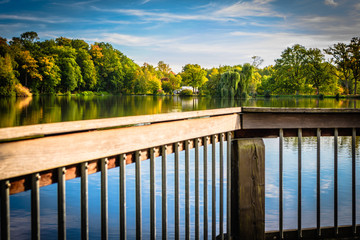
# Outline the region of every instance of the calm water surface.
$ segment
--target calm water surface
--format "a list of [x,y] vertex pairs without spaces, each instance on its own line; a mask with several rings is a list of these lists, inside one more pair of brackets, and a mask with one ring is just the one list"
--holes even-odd
[[[302,99],[284,98],[264,100],[253,100],[239,101],[204,98],[191,98],[139,96],[108,96],[104,97],[35,97],[31,99],[1,99],[0,106],[0,126],[5,127],[41,123],[135,115],[210,109],[215,108],[243,106],[282,107],[313,107],[352,108],[356,106],[356,102],[352,100],[342,100],[328,99],[322,100],[306,98]],[[303,227],[316,227],[316,138],[303,138],[302,164],[303,168],[302,177]],[[286,229],[297,228],[297,138],[284,138],[284,221]],[[278,147],[278,139],[264,139],[266,150],[266,230],[278,230]],[[334,162],[333,152],[333,137],[322,137],[321,143],[321,226],[331,226],[333,222],[333,177]],[[341,137],[339,141],[339,222],[341,226],[351,224],[351,137]],[[12,239],[30,239],[30,191],[10,196],[11,220],[11,231]],[[46,239],[57,239],[57,183],[40,189],[41,238]],[[67,233],[68,239],[80,239],[80,179],[73,179],[66,182],[67,226]],[[89,211],[90,239],[100,239],[101,224],[100,207],[100,173],[89,175]],[[119,168],[109,170],[109,234],[111,240],[119,237]],[[135,239],[135,164],[126,166],[126,177],[127,223],[128,239]],[[150,232],[150,177],[149,173],[150,167],[149,160],[141,163],[142,172],[143,230],[143,238],[148,240]],[[168,158],[167,192],[168,196],[168,238],[174,238],[174,155],[170,154]],[[161,236],[161,157],[156,163],[157,238]],[[185,220],[185,203],[184,152],[180,152],[180,183],[181,227],[184,228]],[[190,166],[191,206],[191,236],[194,237],[194,206],[194,163]],[[208,178],[209,220],[211,220],[211,144],[208,153]],[[200,165],[200,221],[202,227],[203,219],[202,206],[203,196],[202,192],[203,166],[202,159]],[[356,156],[356,171],[360,172],[359,148],[360,140],[357,136],[356,143],[357,147]],[[357,187],[357,209],[360,209],[360,189]],[[219,203],[219,179],[217,179],[217,204]],[[216,158],[219,159],[219,144],[216,144]],[[357,174],[356,183],[360,187],[360,174]],[[191,161],[194,161],[194,150],[190,150]],[[219,177],[219,162],[217,161],[216,170]],[[360,219],[360,211],[357,211],[358,224]],[[211,236],[211,226],[209,222],[209,236]],[[225,189],[224,196],[226,196],[226,179],[224,183]],[[203,155],[203,147],[200,151],[201,159]],[[201,227],[200,234],[204,234]],[[219,221],[219,213],[216,220]]]
[[58,122],[78,120],[116,117],[136,115],[142,115],[162,113],[201,110],[220,108],[245,106],[264,107],[286,107],[313,108],[317,107],[324,108],[353,108],[356,106],[360,107],[360,100],[337,99],[327,99],[321,100],[314,98],[283,98],[257,99],[237,100],[209,98],[204,97],[196,98],[185,98],[166,96],[61,96],[41,96],[43,97],[21,98],[0,98],[0,127],[5,127],[26,125],[42,123]]

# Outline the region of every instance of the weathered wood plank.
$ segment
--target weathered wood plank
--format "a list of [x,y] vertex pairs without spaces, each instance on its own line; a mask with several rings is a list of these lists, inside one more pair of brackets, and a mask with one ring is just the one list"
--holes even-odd
[[[10,195],[25,191],[30,189],[30,184],[28,179],[29,175],[19,177],[11,180]],[[49,171],[40,172],[40,187],[46,186],[57,182],[55,170],[47,170]],[[67,181],[68,180],[81,176],[80,164],[68,166],[67,165],[65,177]],[[100,171],[100,161],[98,160],[88,161],[87,173],[92,174]],[[135,162],[135,152],[124,154],[126,164],[131,164]],[[113,158],[108,158],[109,163],[107,168],[110,169],[119,166],[119,163],[114,156]],[[142,150],[141,160],[143,161],[150,158],[150,149],[146,150]],[[175,153],[175,148],[174,144],[167,144],[167,154]],[[158,157],[162,155],[161,147],[154,147],[154,157]],[[184,142],[179,142],[178,151],[185,151],[185,146]],[[194,148],[194,140],[189,140],[190,142],[189,147],[190,149]],[[199,138],[199,146],[203,146],[204,144],[203,138]],[[211,138],[206,138],[208,139],[207,144],[211,144]],[[228,133],[231,135],[231,132]]]
[[59,167],[72,165],[80,162],[118,155],[122,153],[127,153],[142,149],[149,149],[149,148],[201,137],[213,134],[217,134],[236,130],[240,128],[240,118],[238,114],[222,116],[163,123],[132,127],[90,132],[76,133],[22,141],[10,142],[0,144],[0,180],[6,179],[29,174],[35,172],[41,172]]
[[311,113],[307,114],[299,113],[242,113],[242,129],[277,129],[284,128],[282,129],[297,128],[360,128],[360,112],[356,113]]
[[144,124],[151,123],[155,123],[178,120],[211,116],[216,116],[237,113],[241,113],[241,107],[237,107],[235,108],[225,108],[209,110],[194,111],[174,113],[170,113],[149,115],[134,116],[88,120],[74,121],[54,123],[23,126],[4,128],[0,128],[0,141],[15,139],[50,135],[93,130],[98,129],[111,128],[130,125]]
[[231,151],[232,157],[231,189],[232,223],[232,233],[233,239],[256,240],[260,240],[265,238],[265,146],[262,139],[234,139],[232,142],[232,147]]
[[[279,137],[279,130],[277,129],[240,129],[235,132],[235,138],[275,138]],[[296,129],[283,129],[283,136],[286,137],[296,137],[298,134],[298,130]],[[303,137],[312,137],[317,136],[316,128],[311,128],[307,129],[303,129]],[[342,129],[338,129],[338,136],[351,136],[352,134],[352,129],[350,128],[340,128]],[[322,128],[321,131],[321,136],[334,136],[334,128]],[[359,135],[360,133],[360,129],[357,129],[357,135]]]
[[288,107],[280,108],[275,108],[269,107],[271,108],[263,107],[242,107],[242,112],[245,113],[360,113],[360,109],[342,108],[286,108]]

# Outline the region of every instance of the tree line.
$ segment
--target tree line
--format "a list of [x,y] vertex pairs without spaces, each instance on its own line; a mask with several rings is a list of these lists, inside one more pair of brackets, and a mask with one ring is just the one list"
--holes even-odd
[[270,95],[317,94],[340,95],[357,94],[359,88],[358,83],[360,76],[360,37],[354,37],[348,44],[338,43],[325,49],[309,48],[297,44],[284,50],[279,59],[275,59],[275,65],[260,67],[263,61],[259,56],[252,57],[252,61],[243,65],[227,66],[222,66],[206,69],[197,64],[186,64],[178,74],[174,73],[168,64],[159,61],[157,67],[146,63],[140,66],[110,44],[102,42],[89,44],[83,40],[61,37],[44,41],[40,41],[36,32],[25,32],[18,37],[14,37],[10,40],[0,37],[0,96],[26,95],[26,91],[35,94],[65,94],[87,92],[107,92],[115,94],[171,94],[182,86],[190,86],[198,90],[199,94],[229,98],[245,98],[249,95]]

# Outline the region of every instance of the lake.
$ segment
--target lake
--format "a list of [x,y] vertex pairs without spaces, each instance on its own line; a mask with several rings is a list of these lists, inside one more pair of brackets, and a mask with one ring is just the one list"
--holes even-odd
[[36,96],[31,98],[0,98],[0,127],[6,127],[56,122],[116,117],[136,115],[141,115],[174,112],[213,109],[217,108],[238,107],[242,106],[263,107],[331,108],[353,108],[360,105],[360,100],[348,99],[343,99],[337,100],[333,98],[326,98],[322,100],[315,98],[285,98],[287,97],[264,99],[250,99],[244,100],[224,99],[203,97],[195,98],[189,97],[185,98],[166,96],[44,96],[40,97]]
[[[360,105],[359,100],[337,99],[292,98],[250,99],[241,101],[224,99],[139,96],[113,96],[75,97],[62,96],[58,97],[39,97],[14,99],[1,99],[0,106],[1,119],[0,127],[4,127],[54,122],[148,114],[211,109],[216,108],[245,106],[268,107],[304,107],[353,108]],[[302,203],[303,227],[316,227],[316,138],[306,136],[303,140],[302,161]],[[292,229],[297,227],[297,138],[284,138],[284,229]],[[278,139],[264,139],[266,150],[266,192],[266,230],[278,230]],[[333,154],[334,142],[332,137],[321,137],[321,226],[331,226],[333,222],[333,180],[334,159]],[[340,137],[339,142],[339,225],[351,225],[351,137]],[[11,220],[11,234],[13,239],[30,239],[30,191],[10,196]],[[41,237],[45,239],[57,239],[57,184],[40,188]],[[80,179],[73,179],[66,182],[67,226],[67,239],[80,239]],[[100,239],[101,220],[100,211],[100,173],[89,175],[89,222],[91,239]],[[109,239],[116,238],[119,234],[119,169],[109,169]],[[128,239],[135,239],[135,164],[126,166],[127,202],[127,217]],[[145,160],[141,163],[142,171],[143,231],[144,240],[150,237],[150,188],[150,162]],[[169,154],[168,159],[168,238],[174,238],[174,154]],[[161,237],[161,158],[157,158],[156,165],[157,237]],[[185,209],[184,152],[180,152],[180,194],[181,228],[185,225]],[[194,164],[190,164],[191,222],[191,236],[194,237]],[[356,171],[360,172],[360,165],[359,136],[356,140]],[[211,145],[208,154],[208,176],[211,176]],[[202,225],[202,191],[200,191],[200,221]],[[208,178],[208,196],[211,196],[211,177]],[[201,159],[200,164],[200,177],[202,180],[203,163]],[[357,206],[360,204],[360,188],[357,192]],[[357,174],[356,183],[360,187],[360,174]],[[211,220],[211,200],[209,202],[209,220]],[[219,143],[217,145],[217,159],[219,159]],[[360,211],[357,211],[357,218],[360,223]],[[194,156],[194,150],[190,150],[190,156]],[[209,236],[211,236],[211,224],[209,224]],[[217,191],[219,190],[219,182],[217,178]],[[201,180],[200,189],[204,186]],[[199,154],[203,154],[202,146]],[[217,161],[217,177],[219,173]],[[201,227],[200,234],[203,234]]]

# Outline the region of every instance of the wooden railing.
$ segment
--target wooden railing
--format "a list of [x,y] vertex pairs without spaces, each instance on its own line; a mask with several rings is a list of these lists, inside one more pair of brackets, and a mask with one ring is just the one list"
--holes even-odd
[[[232,236],[235,240],[244,229],[261,229],[256,236],[265,236],[263,224],[255,224],[238,221],[241,211],[234,211],[243,203],[235,190],[247,184],[237,174],[234,167],[244,160],[244,154],[239,154],[240,141],[250,138],[279,137],[279,179],[279,231],[265,233],[267,239],[284,238],[340,237],[353,236],[358,233],[356,224],[355,139],[360,129],[360,110],[354,109],[227,108],[201,111],[91,120],[16,127],[0,129],[1,230],[1,239],[10,239],[10,222],[9,195],[31,189],[31,208],[32,238],[37,240],[40,236],[39,205],[39,187],[58,182],[58,237],[63,240],[66,236],[66,219],[65,180],[81,177],[81,229],[82,239],[88,239],[88,174],[101,171],[101,194],[102,238],[107,240],[108,212],[107,170],[119,166],[120,176],[120,239],[126,239],[125,164],[136,163],[136,235],[139,240],[142,234],[141,172],[140,161],[150,159],[151,227],[151,237],[155,239],[155,200],[154,165],[155,157],[162,155],[162,236],[167,237],[167,203],[166,192],[167,188],[166,155],[175,152],[175,239],[179,238],[179,152],[185,150],[185,217],[185,236],[190,239],[190,214],[189,149],[195,148],[195,238],[199,238],[199,147],[204,146],[204,182],[208,181],[207,170],[207,146],[212,143],[212,227],[212,238]],[[320,227],[320,157],[318,153],[317,194],[317,228],[309,230],[302,229],[301,216],[301,138],[306,136],[333,136],[336,143],[338,136],[352,136],[353,162],[352,178],[353,224],[349,227],[338,227],[337,212],[337,203],[334,208],[334,226],[324,229]],[[283,231],[283,166],[283,137],[295,136],[299,137],[298,202],[298,229]],[[219,227],[220,231],[216,232],[216,195],[215,142],[220,142],[220,197],[219,210],[220,218]],[[207,219],[208,194],[207,184],[204,184],[204,222],[203,231],[205,240],[208,232]],[[254,202],[253,207],[259,214],[256,219],[264,222],[264,196],[260,195],[260,200]],[[232,146],[227,143],[226,172],[223,176],[223,141],[230,142],[233,137]],[[223,199],[227,202],[226,216],[227,230],[223,229]],[[259,176],[259,182],[250,180],[263,191],[264,176]],[[227,178],[227,196],[223,196],[222,181]],[[256,154],[255,158],[261,169],[264,165],[264,159]],[[257,140],[254,141],[257,151],[263,151]],[[241,166],[242,172],[250,172],[249,166]],[[251,154],[244,161],[253,161]],[[337,200],[337,187],[333,198]],[[249,239],[254,237],[250,231]],[[237,206],[231,208],[236,201]]]

